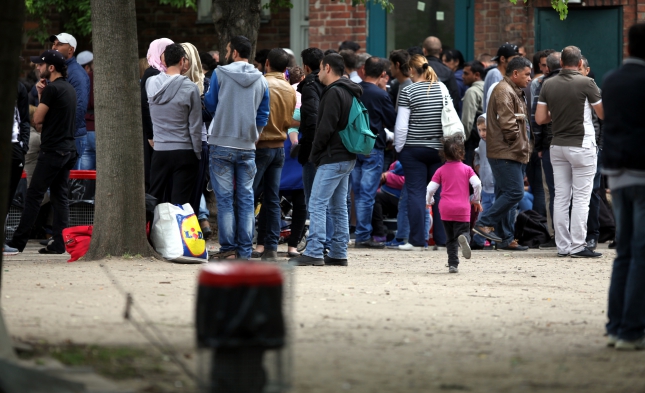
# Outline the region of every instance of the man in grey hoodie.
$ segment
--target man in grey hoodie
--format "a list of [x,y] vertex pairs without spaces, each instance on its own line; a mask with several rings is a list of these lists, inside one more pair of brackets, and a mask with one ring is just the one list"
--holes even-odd
[[[151,178],[150,193],[160,202],[167,202],[178,204],[190,203],[191,194],[195,186],[201,154],[202,108],[199,90],[195,83],[181,74],[186,68],[186,52],[180,44],[173,44],[166,47],[164,54],[167,70],[146,80],[146,88],[154,132],[153,147],[155,151],[151,164]],[[197,212],[200,206],[193,206],[193,210]]]
[[[229,258],[250,259],[252,251],[253,230],[255,225],[253,183],[257,170],[255,162],[256,143],[269,118],[269,91],[267,82],[260,72],[248,61],[251,51],[251,42],[245,36],[235,36],[227,45],[226,61],[227,65],[218,67],[212,75],[210,87],[204,99],[206,109],[214,115],[209,131],[211,183],[216,195],[218,211],[218,225],[220,248],[220,258]],[[233,205],[234,196],[236,200],[235,211]]]

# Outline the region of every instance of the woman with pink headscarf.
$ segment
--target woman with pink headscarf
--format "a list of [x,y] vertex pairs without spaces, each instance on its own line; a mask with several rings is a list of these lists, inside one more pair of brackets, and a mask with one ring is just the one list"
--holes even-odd
[[166,66],[162,59],[163,52],[167,46],[175,42],[167,38],[160,38],[151,42],[147,54],[147,60],[150,67],[146,69],[140,81],[141,97],[141,106],[144,142],[144,158],[145,180],[145,188],[146,192],[149,190],[150,168],[153,151],[153,127],[149,107],[146,88],[146,82],[150,77],[166,71]]

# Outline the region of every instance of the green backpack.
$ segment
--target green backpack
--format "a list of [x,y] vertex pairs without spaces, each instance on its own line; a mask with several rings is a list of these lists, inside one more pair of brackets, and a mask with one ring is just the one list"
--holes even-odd
[[347,127],[339,132],[342,142],[348,151],[355,154],[360,154],[367,155],[371,153],[374,147],[377,136],[373,134],[370,128],[369,117],[368,111],[362,103],[352,94],[353,99],[349,115]]

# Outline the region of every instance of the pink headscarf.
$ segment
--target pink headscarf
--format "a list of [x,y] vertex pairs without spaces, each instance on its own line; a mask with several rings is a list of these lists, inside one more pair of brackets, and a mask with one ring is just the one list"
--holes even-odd
[[148,64],[158,70],[162,72],[166,72],[166,67],[162,64],[161,60],[161,56],[167,46],[173,44],[174,42],[167,38],[162,38],[152,41],[148,49],[147,56]]

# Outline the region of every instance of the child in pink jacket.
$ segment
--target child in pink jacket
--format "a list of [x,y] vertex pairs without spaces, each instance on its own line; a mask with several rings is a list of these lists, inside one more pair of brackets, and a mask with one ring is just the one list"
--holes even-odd
[[[448,256],[449,273],[457,273],[459,264],[458,249],[461,245],[463,258],[470,259],[471,255],[470,242],[470,225],[471,203],[477,212],[481,212],[482,208],[480,202],[481,188],[481,182],[471,167],[466,165],[462,161],[465,156],[465,150],[463,137],[459,135],[445,138],[443,142],[443,153],[446,163],[436,171],[427,188],[426,202],[430,205],[434,204],[434,195],[438,188],[442,187],[439,209],[446,234],[446,244]],[[473,187],[474,192],[471,197],[469,186]]]

